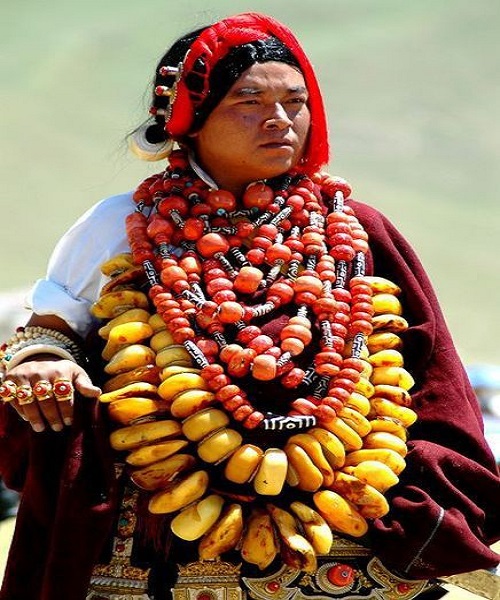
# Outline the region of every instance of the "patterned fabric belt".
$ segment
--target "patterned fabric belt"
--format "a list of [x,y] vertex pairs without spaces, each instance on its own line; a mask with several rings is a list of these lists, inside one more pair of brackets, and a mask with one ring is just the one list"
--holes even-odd
[[[367,600],[373,598],[379,600],[410,600],[437,585],[424,580],[407,580],[388,571],[369,549],[353,541],[335,535],[330,555],[318,556],[318,569],[313,575],[285,566],[278,566],[274,572],[267,572],[261,576],[250,576],[241,570],[241,565],[220,560],[190,562],[186,564],[178,564],[178,575],[171,591],[171,600],[327,600],[333,598],[339,600]],[[125,486],[117,530],[113,541],[111,561],[107,564],[95,565],[86,600],[151,600],[148,591],[149,569],[138,568],[131,563],[134,530],[136,525],[137,491]]]
[[179,567],[179,577],[172,591],[172,600],[245,600],[250,597],[256,600],[327,600],[334,598],[341,600],[356,600],[374,598],[378,600],[410,600],[423,592],[432,588],[433,584],[426,581],[407,580],[396,576],[388,571],[376,557],[370,556],[368,551],[358,546],[359,555],[353,556],[354,547],[347,545],[343,547],[335,546],[335,555],[319,557],[317,573],[311,575],[283,566],[275,572],[262,577],[241,577],[240,566],[225,562],[195,562]]

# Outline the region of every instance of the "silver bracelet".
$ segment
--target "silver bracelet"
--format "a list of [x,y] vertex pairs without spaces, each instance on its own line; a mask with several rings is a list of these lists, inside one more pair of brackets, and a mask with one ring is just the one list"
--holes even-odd
[[1,364],[5,373],[25,359],[29,356],[42,353],[49,353],[72,360],[80,365],[84,365],[87,361],[86,357],[79,345],[67,336],[56,330],[37,326],[30,326],[18,329],[16,333],[3,345],[0,351]]

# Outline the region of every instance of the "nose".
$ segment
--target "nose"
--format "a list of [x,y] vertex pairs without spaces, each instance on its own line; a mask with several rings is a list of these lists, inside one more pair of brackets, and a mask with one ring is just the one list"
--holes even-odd
[[281,103],[276,103],[273,108],[272,112],[265,120],[264,127],[267,129],[284,129],[288,127],[293,123],[285,109]]

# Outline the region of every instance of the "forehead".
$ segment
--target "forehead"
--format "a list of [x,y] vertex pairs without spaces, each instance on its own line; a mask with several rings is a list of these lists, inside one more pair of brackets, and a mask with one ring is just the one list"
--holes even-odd
[[240,95],[246,93],[265,91],[269,89],[277,89],[295,92],[305,92],[307,90],[304,78],[301,72],[296,68],[285,63],[273,61],[262,63],[256,63],[243,72],[230,89],[227,96]]

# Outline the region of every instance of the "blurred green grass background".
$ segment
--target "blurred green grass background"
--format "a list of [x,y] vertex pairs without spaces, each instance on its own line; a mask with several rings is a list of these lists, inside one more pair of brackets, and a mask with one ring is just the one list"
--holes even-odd
[[0,10],[0,61],[2,210],[1,215],[2,261],[0,291],[28,288],[44,271],[51,249],[62,233],[84,210],[103,197],[132,188],[148,174],[162,167],[138,162],[127,153],[124,137],[147,116],[148,86],[157,60],[174,39],[184,32],[236,12],[251,10],[266,12],[288,24],[298,35],[315,64],[327,100],[334,157],[329,171],[347,178],[354,186],[354,196],[383,210],[414,245],[433,281],[464,362],[500,362],[499,259],[500,210],[497,197],[500,150],[500,3],[496,0],[421,0],[412,3],[399,0],[231,0],[164,1],[156,0],[85,0],[3,0]]

